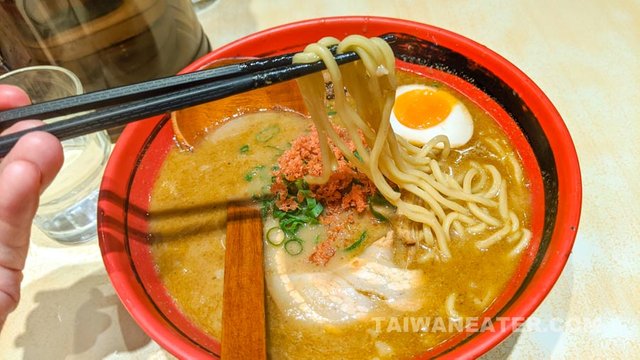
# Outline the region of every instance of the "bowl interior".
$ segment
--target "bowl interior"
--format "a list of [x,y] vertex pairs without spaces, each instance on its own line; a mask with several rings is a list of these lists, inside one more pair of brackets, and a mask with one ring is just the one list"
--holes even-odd
[[[578,221],[580,195],[577,162],[571,141],[557,112],[539,89],[523,74],[501,57],[463,37],[426,25],[391,19],[348,17],[313,20],[284,26],[250,36],[211,53],[184,70],[192,71],[206,67],[217,59],[253,56],[259,57],[300,50],[307,44],[318,40],[319,34],[341,38],[352,33],[374,36],[390,32],[398,33],[398,40],[394,45],[399,67],[445,83],[464,94],[491,115],[503,129],[521,157],[533,194],[532,241],[508,287],[485,314],[487,318],[505,316],[522,319],[511,324],[501,324],[491,332],[462,333],[424,354],[424,357],[438,355],[479,355],[503,339],[536,308],[558,277],[570,251]],[[195,326],[177,308],[158,277],[149,247],[152,240],[148,234],[148,213],[149,197],[156,177],[169,150],[176,146],[169,116],[153,118],[128,126],[117,145],[105,173],[99,203],[99,236],[105,264],[115,287],[124,304],[144,330],[170,352],[181,357],[219,356],[220,344]],[[176,212],[197,210],[186,206]],[[559,169],[555,164],[561,162],[569,165]]]

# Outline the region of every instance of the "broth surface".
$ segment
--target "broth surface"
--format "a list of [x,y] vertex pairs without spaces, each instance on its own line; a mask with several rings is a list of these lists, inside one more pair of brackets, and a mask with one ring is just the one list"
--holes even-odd
[[[221,338],[221,327],[226,204],[228,199],[247,198],[267,192],[272,168],[279,156],[297,136],[309,130],[310,121],[295,113],[283,112],[262,112],[240,116],[215,129],[191,152],[172,149],[163,165],[152,193],[149,209],[150,217],[150,231],[153,237],[152,251],[160,277],[181,311],[206,333],[216,338]],[[312,359],[325,358],[356,359],[380,357],[405,358],[419,354],[453,336],[456,332],[440,331],[423,332],[413,328],[403,328],[404,319],[447,318],[445,303],[454,294],[454,305],[461,318],[480,316],[503,290],[513,275],[521,256],[509,256],[514,244],[503,241],[482,252],[473,243],[482,237],[467,236],[449,243],[453,258],[446,262],[430,262],[410,266],[425,272],[427,281],[419,290],[424,303],[419,311],[402,313],[380,304],[370,318],[355,324],[336,326],[309,326],[283,314],[269,295],[267,301],[268,348],[270,357],[276,359]],[[530,200],[526,181],[522,184],[516,181],[508,164],[490,156],[483,138],[492,138],[511,153],[512,148],[503,132],[486,113],[461,95],[451,90],[467,106],[473,117],[475,128],[471,141],[461,149],[453,149],[448,161],[454,172],[465,170],[469,160],[477,159],[495,166],[507,180],[510,187],[509,202],[527,228],[530,214]],[[361,253],[366,247],[385,234],[390,225],[376,221],[369,213],[357,218],[352,234],[367,230],[369,235],[364,245],[352,253],[341,251],[323,268],[306,261],[313,246],[305,246],[302,254],[288,257],[289,267],[298,272],[329,271]],[[399,84],[417,83],[445,87],[413,74],[398,72]],[[162,211],[187,206],[195,210],[184,212],[181,216],[162,217]],[[306,230],[306,245],[317,235],[322,236],[321,227]],[[274,251],[265,242],[265,252]],[[267,219],[266,228],[272,226]],[[267,277],[270,271],[267,260]]]

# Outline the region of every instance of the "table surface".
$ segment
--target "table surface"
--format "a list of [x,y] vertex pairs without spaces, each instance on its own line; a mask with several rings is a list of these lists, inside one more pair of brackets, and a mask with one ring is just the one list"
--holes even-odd
[[[561,1],[547,0],[505,1],[412,1],[332,0],[314,1],[218,0],[198,15],[214,48],[253,32],[292,21],[324,16],[347,15],[376,15],[408,19],[430,24],[462,34],[498,52],[525,72],[541,87],[561,113],[574,139],[582,169],[584,198],[581,223],[573,252],[562,275],[549,295],[522,329],[487,354],[484,358],[590,358],[597,355],[619,358],[637,356],[640,352],[640,220],[640,162],[637,156],[640,152],[640,91],[637,84],[640,79],[640,3],[632,1]],[[139,359],[173,358],[142,332],[119,302],[105,272],[96,241],[72,247],[59,246],[34,228],[29,256],[24,275],[22,299],[18,309],[10,316],[0,337],[0,352],[3,358],[44,359]]]

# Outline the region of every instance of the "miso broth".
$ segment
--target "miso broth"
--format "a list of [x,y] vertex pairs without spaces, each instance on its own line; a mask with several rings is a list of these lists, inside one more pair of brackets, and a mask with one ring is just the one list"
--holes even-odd
[[[233,199],[255,197],[268,192],[273,167],[277,164],[277,159],[296,137],[309,131],[310,121],[299,114],[287,112],[259,112],[240,116],[214,129],[191,151],[182,151],[176,147],[167,156],[154,187],[149,208],[151,233],[154,239],[152,250],[159,276],[178,307],[195,325],[214,338],[221,339],[221,328],[226,202]],[[364,319],[343,325],[307,323],[286,314],[268,293],[267,305],[268,351],[271,359],[319,359],[408,358],[424,352],[455,335],[455,331],[421,331],[413,326],[403,328],[404,319],[444,318],[448,323],[447,300],[461,318],[478,317],[492,304],[513,276],[521,255],[513,255],[514,242],[502,241],[485,250],[478,249],[474,244],[481,236],[465,236],[450,243],[451,259],[445,262],[434,261],[407,265],[400,262],[398,266],[422,271],[425,280],[417,291],[423,303],[418,310],[407,312],[387,307],[381,299],[375,300],[375,309]],[[510,164],[491,156],[483,139],[492,138],[510,153],[515,154],[505,134],[486,113],[461,95],[457,94],[472,114],[475,126],[474,135],[469,143],[449,156],[453,172],[465,170],[469,160],[478,159],[491,164],[499,170],[510,186],[509,203],[525,226],[529,226],[530,200],[527,182],[515,182]],[[366,211],[356,219],[352,235],[356,237],[363,229],[367,229],[367,239],[355,252],[339,251],[324,267],[309,263],[308,256],[314,245],[323,236],[321,225],[307,231],[304,250],[298,255],[285,257],[292,272],[307,273],[334,271],[353,258],[361,255],[365,249],[393,228],[389,223],[379,222]],[[399,73],[400,83],[433,83],[413,74]],[[170,217],[155,215],[184,205],[197,210]],[[272,274],[270,260],[277,249],[265,241],[266,275]],[[265,228],[270,229],[272,219],[266,219]]]

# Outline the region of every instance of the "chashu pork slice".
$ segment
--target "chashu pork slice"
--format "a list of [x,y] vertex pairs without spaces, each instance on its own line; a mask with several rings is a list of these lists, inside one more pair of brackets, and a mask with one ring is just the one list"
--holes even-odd
[[422,270],[410,270],[398,267],[392,261],[393,232],[390,231],[386,236],[373,243],[361,254],[335,269],[315,272],[296,272],[296,269],[288,268],[286,256],[290,256],[280,249],[271,247],[266,247],[267,279],[268,291],[280,310],[289,317],[302,321],[329,324],[342,324],[365,319],[372,316],[378,301],[384,302],[391,308],[402,311],[415,311],[420,309],[423,302],[419,297],[419,289],[424,283],[424,274]]
[[401,311],[418,311],[422,306],[423,300],[419,298],[418,291],[424,284],[425,278],[422,270],[410,270],[396,266],[392,260],[393,232],[389,231],[386,236],[373,243],[360,255],[352,259],[345,265],[339,268],[335,273],[348,282],[361,293],[372,294],[383,300],[389,307]]

